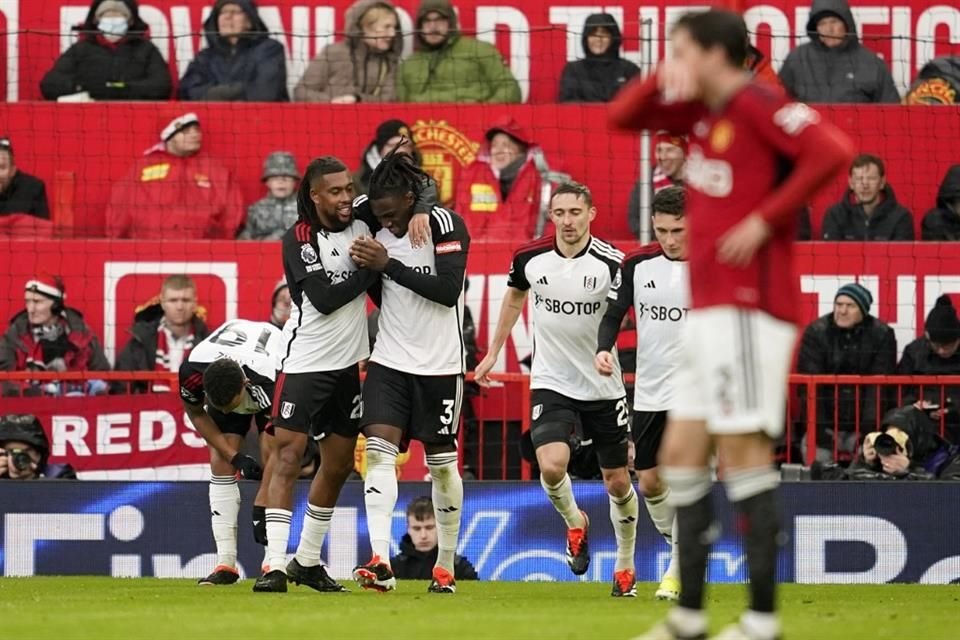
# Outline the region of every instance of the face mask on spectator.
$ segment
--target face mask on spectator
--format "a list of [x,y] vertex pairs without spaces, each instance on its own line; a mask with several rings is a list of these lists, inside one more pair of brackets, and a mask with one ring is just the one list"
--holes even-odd
[[128,31],[128,20],[122,16],[105,16],[98,21],[98,28],[103,34],[118,37],[123,37]]

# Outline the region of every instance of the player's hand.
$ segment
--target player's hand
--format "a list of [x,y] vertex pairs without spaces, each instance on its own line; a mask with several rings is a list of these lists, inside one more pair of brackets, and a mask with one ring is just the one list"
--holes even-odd
[[358,266],[380,272],[385,270],[389,257],[385,248],[381,243],[372,238],[364,237],[359,237],[352,244],[350,250],[351,257]]
[[768,223],[760,216],[756,214],[751,214],[730,229],[719,239],[717,247],[717,257],[720,262],[732,267],[742,268],[748,265],[756,253],[765,243],[771,235],[772,231]]
[[258,462],[252,457],[239,451],[230,461],[231,465],[240,472],[245,479],[252,480],[260,480],[262,477],[262,469]]
[[596,354],[594,362],[594,365],[598,373],[603,376],[611,376],[614,371],[615,362],[612,353],[608,351],[601,351]]
[[488,353],[478,365],[474,372],[475,378],[475,382],[482,387],[487,388],[492,387],[492,382],[488,377],[496,363],[496,354]]
[[426,245],[431,237],[431,233],[428,213],[416,213],[411,218],[408,228],[408,234],[410,241],[412,247],[416,249]]
[[694,71],[693,67],[686,63],[682,63],[671,59],[661,62],[657,72],[658,85],[665,103],[688,102],[699,99],[701,95],[701,88]]

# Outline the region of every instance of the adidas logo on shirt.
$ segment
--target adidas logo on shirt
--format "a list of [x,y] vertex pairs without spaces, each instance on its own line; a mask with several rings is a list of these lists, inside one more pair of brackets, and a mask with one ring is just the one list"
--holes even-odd
[[644,285],[644,288],[656,288],[655,282],[652,280],[650,281]]
[[334,247],[331,252],[331,256],[335,257],[339,257],[341,255],[337,248]]
[[539,279],[535,282],[538,284],[544,285],[548,285],[548,282],[546,276],[544,276]]

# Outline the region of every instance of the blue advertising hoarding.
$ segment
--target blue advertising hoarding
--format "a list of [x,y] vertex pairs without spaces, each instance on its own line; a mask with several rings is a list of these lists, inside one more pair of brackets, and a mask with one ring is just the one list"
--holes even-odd
[[[207,574],[215,563],[206,482],[6,482],[0,484],[0,567],[4,576],[89,574],[114,576],[199,577]],[[826,483],[785,484],[780,491],[785,536],[778,569],[780,580],[810,583],[960,582],[960,483]],[[467,483],[459,551],[474,564],[482,580],[610,580],[616,553],[607,500],[601,483],[577,483],[577,501],[591,517],[591,547],[594,559],[586,576],[575,578],[564,561],[564,526],[537,483]],[[341,497],[323,553],[333,575],[345,579],[356,564],[369,558],[361,483],[348,483]],[[740,582],[747,578],[746,561],[731,509],[719,489],[714,492],[723,532],[714,547],[708,574],[711,582]],[[636,555],[638,580],[657,581],[668,559],[668,549],[641,509]],[[244,481],[239,533],[241,570],[246,576],[258,573],[264,550],[253,541],[250,517],[255,484]],[[404,506],[413,498],[431,493],[429,484],[402,483],[393,525],[394,544],[405,532]],[[302,482],[297,488],[290,552],[297,547],[308,485]]]

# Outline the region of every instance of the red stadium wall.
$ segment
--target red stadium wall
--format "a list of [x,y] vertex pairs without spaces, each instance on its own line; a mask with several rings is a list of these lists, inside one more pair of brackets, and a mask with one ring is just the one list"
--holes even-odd
[[[581,56],[580,32],[585,16],[601,8],[573,0],[533,0],[529,2],[456,0],[463,29],[495,43],[509,61],[531,102],[548,102],[554,99],[563,63]],[[865,43],[890,63],[897,84],[903,88],[928,59],[958,50],[960,39],[960,11],[955,4],[938,0],[850,0]],[[0,43],[0,73],[6,89],[6,101],[39,99],[38,82],[59,53],[71,43],[70,28],[84,19],[90,2],[63,0],[0,0],[0,28],[7,33]],[[288,75],[294,82],[301,76],[307,62],[343,31],[344,12],[353,0],[263,0],[259,3],[261,16],[288,51]],[[146,0],[140,3],[140,14],[149,25],[153,39],[168,60],[176,78],[180,77],[202,43],[198,32],[213,0]],[[745,10],[745,16],[759,47],[770,55],[776,69],[796,42],[806,40],[805,28],[810,0],[744,0],[734,3]],[[671,21],[697,3],[634,0],[602,5],[623,24],[625,56],[637,62],[653,62],[663,57],[662,44],[647,46],[640,39],[661,41]],[[398,0],[404,33],[409,33],[419,0]]]
[[[264,196],[259,178],[265,155],[282,148],[294,152],[302,168],[309,158],[333,153],[355,168],[378,123],[389,117],[400,117],[414,125],[416,139],[444,156],[440,162],[455,174],[464,160],[472,158],[483,134],[490,122],[507,112],[532,131],[553,165],[592,187],[599,212],[596,233],[615,239],[629,238],[625,207],[639,168],[639,145],[634,135],[609,133],[605,106],[583,105],[464,106],[392,105],[387,113],[380,107],[255,104],[85,104],[0,104],[0,131],[13,134],[19,167],[46,180],[51,201],[55,199],[55,175],[59,170],[75,177],[71,201],[80,235],[101,236],[111,183],[125,174],[134,159],[158,140],[158,131],[173,117],[191,109],[199,114],[204,129],[204,148],[236,172],[246,204]],[[937,188],[949,165],[959,162],[955,142],[960,139],[960,113],[954,108],[837,105],[820,107],[823,114],[851,134],[861,151],[879,154],[887,162],[887,175],[900,201],[912,211],[918,231],[922,214],[934,204]],[[842,178],[812,201],[816,228],[826,207],[840,197],[846,184]],[[462,141],[459,155],[452,150]]]

